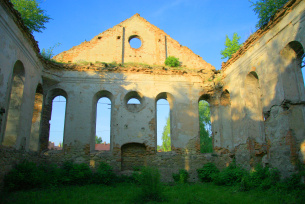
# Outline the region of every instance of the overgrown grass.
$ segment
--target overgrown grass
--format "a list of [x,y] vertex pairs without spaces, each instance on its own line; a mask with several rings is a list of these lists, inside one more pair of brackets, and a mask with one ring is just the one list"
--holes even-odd
[[305,185],[301,182],[304,175],[303,170],[280,182],[279,172],[275,169],[271,169],[258,165],[253,171],[249,172],[243,169],[234,162],[220,172],[213,163],[207,163],[201,168],[197,170],[199,179],[207,183],[197,184],[187,184],[188,172],[184,170],[180,170],[178,174],[173,174],[174,179],[178,182],[173,186],[165,185],[160,182],[160,175],[158,169],[149,167],[142,167],[137,169],[132,176],[116,176],[108,164],[101,162],[96,170],[92,171],[87,164],[79,164],[66,161],[60,166],[53,164],[37,164],[25,161],[19,164],[10,172],[4,177],[4,190],[0,198],[0,203],[151,203],[155,202],[170,203],[305,203]]
[[[2,203],[64,203],[93,203],[134,203],[134,199],[138,196],[141,191],[141,187],[139,185],[131,183],[122,183],[111,186],[97,185],[73,186],[40,190],[22,191],[2,195]],[[173,203],[177,204],[182,203],[244,203],[250,204],[255,203],[303,203],[299,193],[295,192],[279,192],[275,190],[261,191],[254,190],[245,192],[241,192],[235,187],[217,186],[212,183],[204,183],[200,184],[181,184],[173,186],[164,186],[163,190],[166,201],[160,203]],[[158,203],[152,201],[148,203]]]

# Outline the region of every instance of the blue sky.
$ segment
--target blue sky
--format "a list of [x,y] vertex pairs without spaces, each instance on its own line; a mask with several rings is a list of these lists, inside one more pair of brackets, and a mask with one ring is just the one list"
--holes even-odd
[[[79,44],[86,40],[89,41],[95,36],[138,13],[148,21],[163,30],[181,44],[188,47],[196,54],[201,56],[204,60],[213,65],[216,69],[220,69],[222,61],[220,52],[224,47],[226,35],[231,38],[236,31],[241,38],[239,43],[243,43],[250,35],[256,31],[255,24],[259,21],[248,0],[127,0],[86,0],[44,0],[40,5],[52,19],[45,25],[46,29],[41,33],[34,33],[35,38],[38,42],[40,49],[45,48],[47,49],[59,43],[61,45],[53,50],[55,54],[68,50],[74,46]],[[61,116],[54,111],[54,117],[52,114],[51,129],[51,140],[57,142],[62,141],[63,121],[63,116]],[[106,130],[110,129],[109,125],[103,122],[110,117],[106,107],[102,111],[105,118],[98,118],[96,122],[104,125],[101,129],[97,129],[97,135],[102,136]],[[164,121],[168,115],[168,111],[162,109],[163,115],[158,116],[158,121]],[[53,103],[58,105],[59,113],[63,113],[65,105],[62,103]],[[163,129],[161,125],[158,129],[158,142]],[[110,139],[102,139],[108,142]],[[58,109],[53,106],[53,110]]]
[[220,69],[222,63],[220,52],[224,48],[224,44],[226,35],[232,37],[233,33],[237,32],[241,38],[241,42],[245,41],[253,31],[255,33],[255,25],[257,21],[257,17],[250,6],[251,4],[246,0],[130,0],[126,1],[120,0],[113,1],[105,0],[46,0],[41,3],[41,6],[52,19],[46,26],[47,28],[41,33],[34,33],[35,37],[38,42],[41,49],[51,47],[58,43],[62,44],[54,50],[54,55],[66,50],[86,40],[90,40],[95,36],[138,13],[151,23],[164,31],[181,44],[190,48],[194,53],[199,55],[206,61],[216,67],[216,69]]

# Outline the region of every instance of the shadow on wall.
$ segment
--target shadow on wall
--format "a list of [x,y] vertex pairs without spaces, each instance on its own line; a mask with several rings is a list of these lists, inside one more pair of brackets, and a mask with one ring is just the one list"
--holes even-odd
[[[301,43],[305,42],[303,38],[305,32],[298,28],[298,32],[295,37],[295,41],[290,42],[285,46],[278,44],[283,41],[275,39],[264,46],[266,46],[265,57],[249,60],[247,66],[252,67],[247,74],[240,73],[244,78],[239,91],[234,91],[230,98],[235,102],[232,108],[232,116],[235,153],[237,163],[241,164],[248,169],[261,162],[265,165],[278,168],[285,177],[295,171],[300,163],[304,164],[305,158],[304,147],[305,137],[304,120],[305,122],[304,98],[305,94],[301,66],[302,56],[304,53],[304,49]],[[242,101],[242,105],[238,102],[236,100]],[[293,32],[284,30],[283,32]],[[303,19],[304,13],[301,17]]]

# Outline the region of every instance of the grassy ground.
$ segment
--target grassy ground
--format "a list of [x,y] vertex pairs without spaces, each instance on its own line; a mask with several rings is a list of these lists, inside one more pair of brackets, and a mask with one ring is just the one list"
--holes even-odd
[[[2,194],[0,202],[3,203],[40,203],[64,203],[71,203],[75,204],[79,203],[83,204],[90,203],[141,203],[137,198],[141,190],[139,186],[135,184],[130,184],[124,183],[111,186],[96,185],[78,186],[73,186],[38,190],[22,191],[6,194]],[[218,186],[208,183],[203,183],[201,184],[182,184],[171,186],[164,186],[163,190],[166,200],[162,203],[173,203],[177,204],[182,203],[232,203],[236,204],[240,203],[244,203],[248,204],[253,203],[302,203],[299,196],[295,193],[287,193],[272,191],[257,191],[239,192],[237,187],[232,187]]]

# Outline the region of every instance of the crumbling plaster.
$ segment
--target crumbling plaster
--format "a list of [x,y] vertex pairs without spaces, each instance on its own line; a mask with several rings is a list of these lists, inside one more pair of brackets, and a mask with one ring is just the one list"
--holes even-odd
[[[36,55],[36,47],[33,48],[32,41],[24,31],[18,26],[14,20],[14,14],[10,13],[10,9],[5,2],[1,2],[0,11],[0,51],[1,49],[0,59],[1,63],[0,68],[0,82],[1,86],[0,93],[0,107],[6,112],[1,115],[0,130],[1,134],[0,139],[1,143],[4,139],[5,129],[17,129],[16,131],[18,135],[16,143],[11,145],[20,149],[22,138],[26,138],[28,142],[31,129],[31,122],[33,111],[34,97],[38,83],[42,82],[41,76],[42,74],[42,64]],[[22,62],[25,74],[24,87],[21,106],[19,111],[23,113],[20,116],[19,124],[6,124],[7,117],[9,108],[10,96],[12,84],[13,70],[14,66],[17,61]]]
[[[224,73],[225,77],[224,82],[230,92],[234,142],[236,153],[237,162],[246,166],[253,166],[255,162],[246,163],[243,161],[252,160],[255,156],[264,157],[263,162],[268,165],[279,168],[281,172],[287,175],[296,170],[297,161],[295,160],[296,154],[301,155],[301,152],[300,148],[305,139],[305,128],[304,85],[300,65],[300,57],[291,49],[285,53],[285,47],[292,42],[304,46],[304,27],[305,5],[304,1],[297,1],[298,4],[291,10],[268,32],[253,43],[249,45],[248,50],[240,56],[231,64],[225,66]],[[255,119],[245,120],[248,110],[252,108],[247,105],[247,93],[249,92],[245,86],[247,75],[254,72],[258,75],[258,88],[253,93],[258,97],[259,109],[261,116]],[[245,134],[249,128],[249,124],[257,124],[256,128],[258,137]],[[257,143],[254,151],[251,150],[251,139]],[[303,163],[304,158],[300,155],[299,162]],[[284,140],[294,140],[293,144]]]
[[[192,180],[196,181],[196,169],[208,162],[213,162],[222,169],[235,158],[236,162],[249,169],[259,162],[277,168],[286,176],[298,170],[298,165],[304,162],[305,153],[301,149],[305,136],[304,86],[298,64],[300,55],[293,50],[304,46],[304,21],[305,1],[291,0],[264,29],[259,30],[250,37],[239,51],[218,71],[187,48],[172,39],[163,31],[152,25],[137,14],[88,41],[56,56],[55,59],[65,62],[89,61],[89,65],[58,64],[43,60],[38,53],[37,44],[22,23],[9,1],[0,0],[0,105],[6,113],[1,113],[1,136],[0,164],[4,170],[0,177],[11,168],[12,164],[21,160],[22,154],[26,158],[48,161],[59,163],[68,160],[89,163],[93,169],[101,161],[109,163],[116,172],[138,165],[158,166],[165,180],[170,180],[172,173],[184,168],[190,172]],[[111,101],[111,151],[94,151],[94,145],[96,118],[96,103],[100,97],[108,97]],[[63,95],[67,99],[63,142],[64,146],[62,151],[47,150],[53,97]],[[156,152],[156,101],[161,98],[169,101],[170,107],[172,152]],[[200,154],[199,134],[198,102],[201,98],[210,102],[214,152],[210,154]],[[17,108],[20,117],[16,123],[7,123],[14,69],[16,62],[24,68],[24,85],[21,106]],[[163,66],[166,55],[173,55],[179,58],[183,66],[182,70],[168,69]],[[138,35],[143,44],[139,49],[129,48],[128,37]],[[129,96],[135,96],[137,92],[142,105],[126,105]],[[122,67],[123,63],[133,62],[149,64],[141,67],[134,65]],[[17,138],[16,142],[7,143],[3,141],[10,135]],[[110,63],[114,61],[119,64],[114,67],[96,61]],[[43,98],[37,92],[40,83]],[[12,133],[7,132],[8,126],[16,131]],[[123,43],[123,29],[125,33],[125,42]]]

